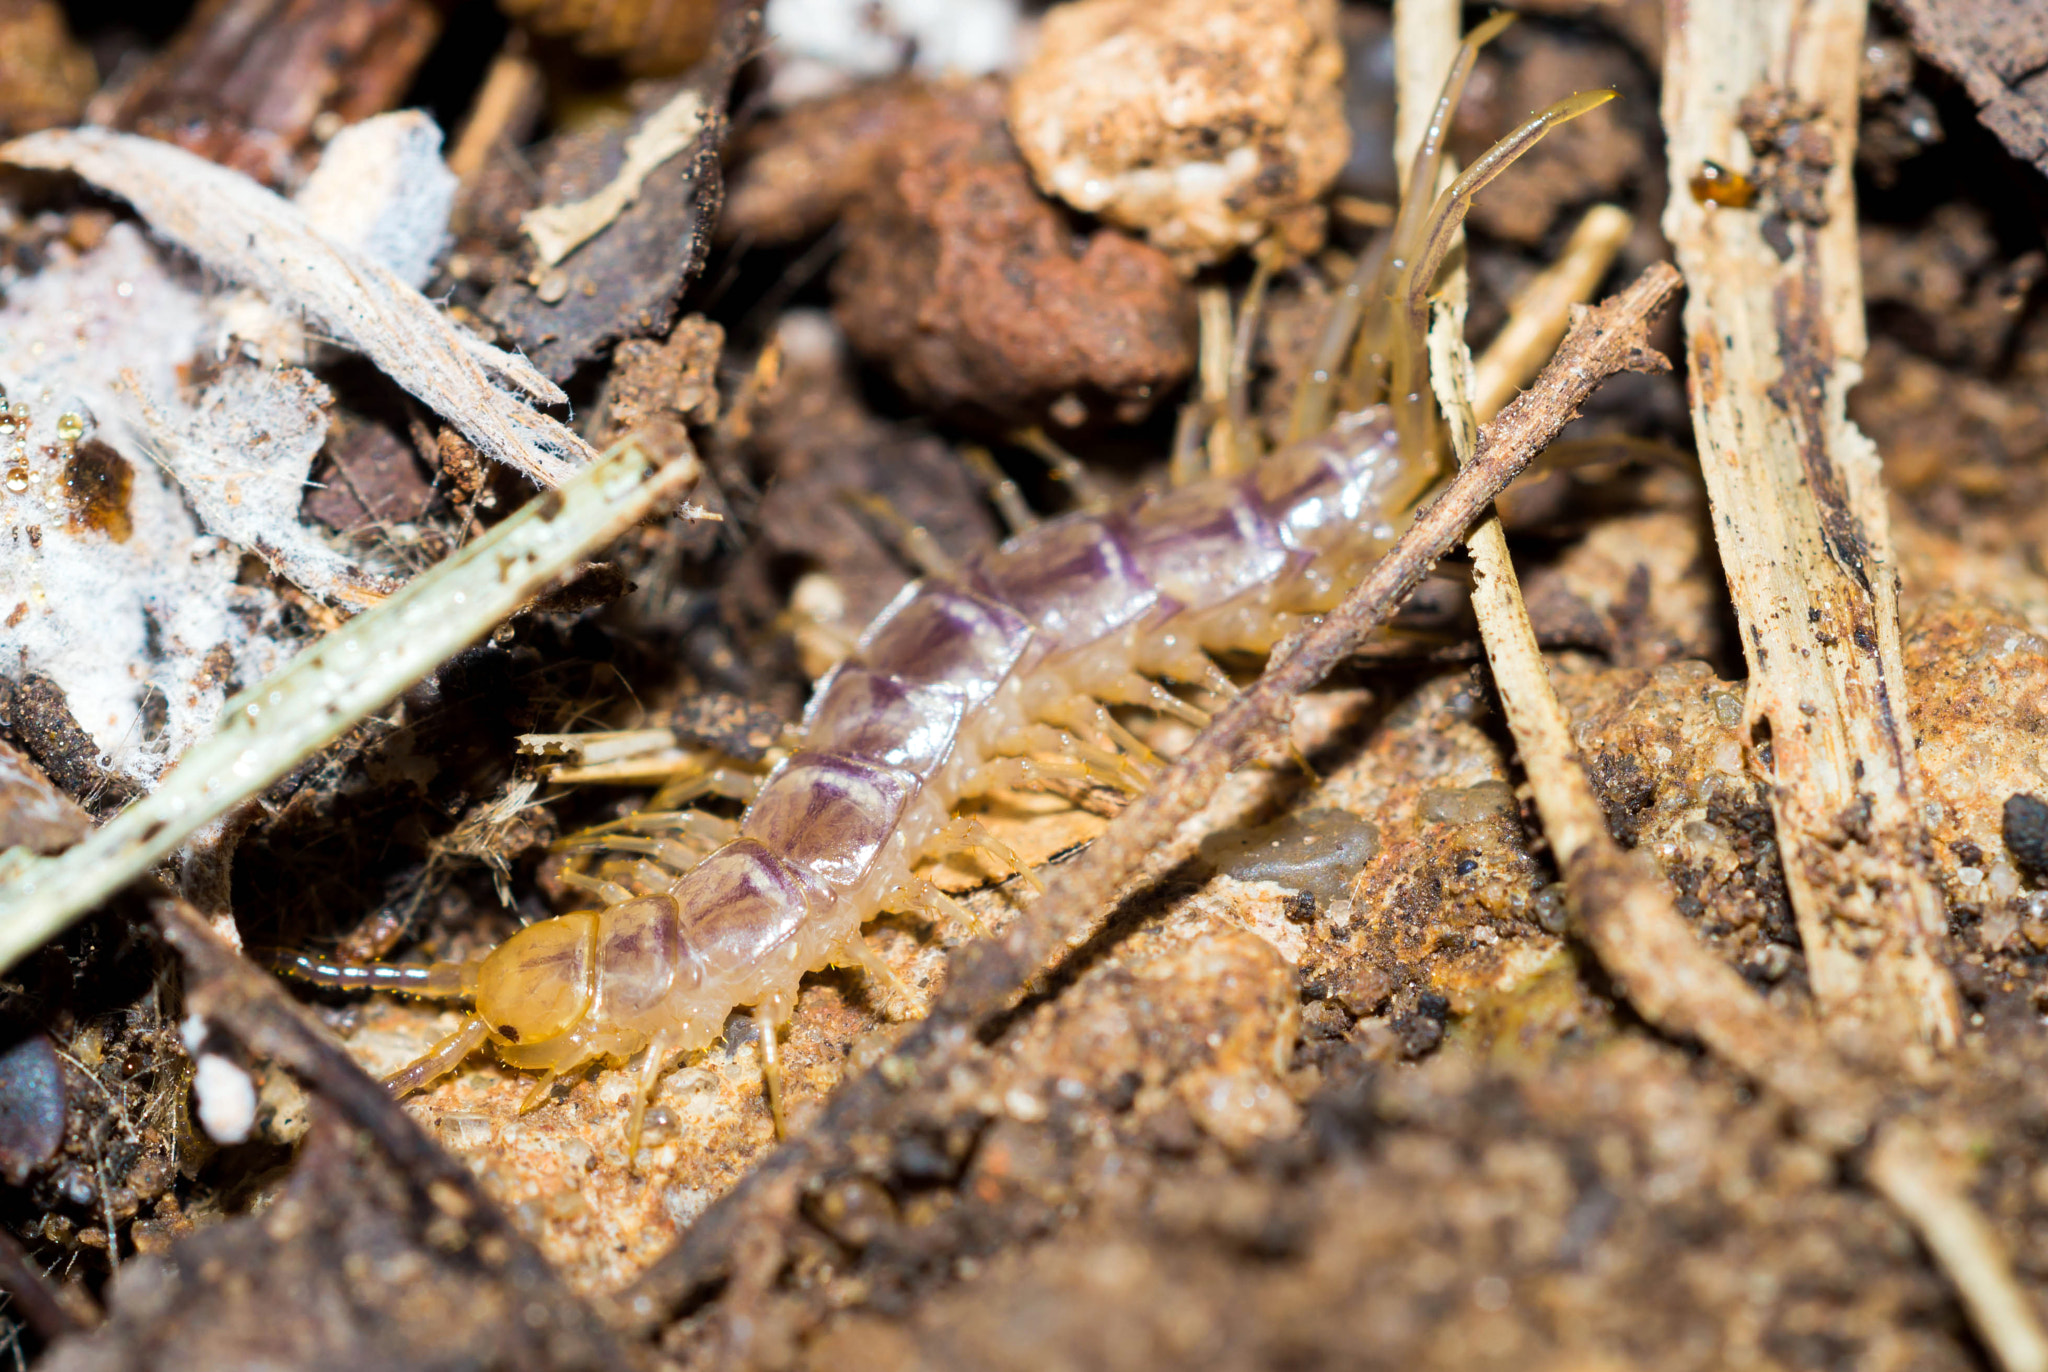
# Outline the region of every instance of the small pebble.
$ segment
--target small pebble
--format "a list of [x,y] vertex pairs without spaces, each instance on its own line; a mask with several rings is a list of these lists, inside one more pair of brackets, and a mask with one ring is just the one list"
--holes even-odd
[[1222,260],[1279,226],[1297,248],[1314,248],[1322,225],[1313,207],[1347,163],[1350,139],[1343,108],[1343,57],[1332,0],[1076,0],[1046,12],[1037,50],[1012,83],[1010,127],[1040,187],[1077,208],[1144,234],[1185,272]]
[[254,1128],[257,1104],[256,1088],[248,1072],[227,1058],[214,1053],[201,1053],[195,1062],[194,1085],[201,1127],[214,1142],[224,1145],[240,1144],[249,1138]]

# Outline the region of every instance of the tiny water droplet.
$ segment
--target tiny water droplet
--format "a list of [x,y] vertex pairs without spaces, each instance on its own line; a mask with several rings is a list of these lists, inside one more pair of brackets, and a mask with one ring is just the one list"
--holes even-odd
[[17,466],[8,471],[6,477],[6,487],[10,492],[19,493],[27,490],[30,483],[28,470],[24,467]]
[[84,436],[85,423],[81,416],[74,412],[67,411],[60,416],[57,422],[57,435],[60,441],[67,444],[75,443]]

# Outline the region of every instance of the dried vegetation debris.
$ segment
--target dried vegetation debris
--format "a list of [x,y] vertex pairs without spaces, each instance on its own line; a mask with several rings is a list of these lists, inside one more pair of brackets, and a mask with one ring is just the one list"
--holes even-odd
[[[761,12],[758,2],[723,9],[711,53],[687,75],[673,80],[639,82],[629,91],[630,117],[571,129],[549,141],[536,171],[540,203],[521,215],[534,252],[498,245],[530,268],[500,273],[477,309],[556,381],[566,381],[615,342],[664,334],[676,317],[681,293],[701,267],[724,194],[719,155],[727,130],[726,100],[736,74],[755,47]],[[551,240],[531,229],[594,199],[600,213],[569,216],[575,232]],[[521,152],[507,147],[500,154],[517,164]]]
[[[1308,775],[1277,747],[1234,775],[1204,820],[1201,856],[1140,895],[939,1078],[903,1077],[881,1126],[852,1135],[656,1338],[677,1365],[1105,1366],[1301,1361],[1393,1366],[1800,1365],[1832,1359],[1936,1367],[1976,1365],[1949,1289],[1897,1219],[1722,1067],[1650,1037],[1586,960],[1487,679],[1412,625],[1295,709]],[[767,758],[816,677],[909,576],[885,517],[846,498],[877,494],[957,557],[996,536],[984,489],[956,456],[962,428],[1063,423],[1077,447],[1168,398],[1194,364],[1191,295],[1165,254],[1040,197],[1004,123],[1004,89],[915,79],[799,106],[750,131],[722,232],[736,248],[838,246],[832,322],[802,282],[758,318],[713,297],[670,329],[684,278],[631,265],[706,229],[715,186],[689,151],[654,166],[642,198],[547,274],[534,273],[516,226],[538,201],[500,157],[501,201],[471,225],[445,283],[473,308],[487,286],[548,375],[580,368],[585,437],[707,444],[726,526],[637,531],[584,591],[546,602],[278,792],[244,849],[236,902],[293,945],[462,956],[575,899],[549,840],[635,803],[617,790],[565,795],[513,774],[509,736],[624,711],[686,745]],[[522,1116],[529,1081],[479,1063],[402,1107],[476,1184],[453,1192],[346,1074],[241,1031],[192,1042],[252,1084],[257,1142],[154,1177],[168,1146],[205,1146],[181,1113],[142,1146],[109,1129],[108,1091],[190,1107],[176,1029],[140,1015],[126,1031],[73,1025],[49,1044],[93,1064],[62,1076],[73,1136],[53,1154],[26,1131],[21,1171],[58,1225],[35,1231],[39,1257],[125,1254],[101,1329],[61,1347],[52,1366],[119,1367],[286,1357],[303,1366],[612,1365],[594,1319],[750,1174],[777,1161],[750,1023],[664,1079],[639,1156],[624,1155],[625,1073],[582,1078]],[[2039,504],[2034,404],[1999,360],[2031,357],[2024,254],[1952,215],[1949,228],[1865,234],[1873,290],[1928,326],[1876,361],[1859,403],[1906,495],[1907,685],[1960,984],[1979,1021],[1925,1109],[2030,1283],[2040,1206],[2031,1064],[2048,981],[2048,918],[2008,802],[2035,791],[2048,584],[2028,551]],[[1686,478],[1591,473],[1512,519],[1537,622],[1613,834],[1660,865],[1695,936],[1792,1018],[1816,1015],[1780,869],[1765,767],[1746,724],[1710,533]],[[198,499],[172,448],[221,443],[206,419],[275,398],[280,467],[333,483],[303,508],[333,531],[385,526],[415,559],[449,545],[437,518],[506,500],[465,440],[354,393],[321,353],[290,352],[320,374],[229,365],[157,382],[156,461],[57,468],[109,553],[108,511],[143,518],[151,482],[232,546],[228,595],[277,596],[232,550],[253,551],[303,587],[317,552],[390,574],[296,521],[297,502]],[[1553,145],[1536,191],[1475,213],[1474,277],[1504,296],[1532,264],[1499,244],[1549,242],[1563,206],[1655,182],[1649,118]],[[799,1139],[832,1123],[827,1102],[916,1031],[850,974],[809,979],[783,1057]],[[1527,26],[1482,115],[1633,75],[1615,31],[1655,60],[1656,6],[1567,4],[1569,31]],[[1159,231],[1184,263],[1276,228],[1314,242],[1296,167],[1227,202],[1174,202]],[[73,792],[116,796],[61,687],[27,676],[1,715]],[[193,357],[219,326],[219,304],[132,229],[44,226],[44,275],[103,250],[187,293]],[[323,997],[318,1011],[368,1068],[395,1068],[453,1025],[428,1007]],[[1103,832],[1064,802],[995,795],[976,814],[1034,863]],[[550,135],[541,201],[578,204],[615,170],[630,129]],[[872,931],[921,1011],[946,983],[954,937],[907,916]],[[0,756],[0,810],[57,844],[76,822]],[[1031,917],[1020,891],[963,867],[937,876],[999,930]],[[1277,286],[1317,306],[1349,265],[1341,254],[1293,267]],[[564,1283],[484,1251],[499,1210]],[[288,351],[304,347],[290,317],[243,298],[233,320]],[[1960,394],[1973,427],[1968,462],[1942,430]],[[288,645],[306,608],[286,596],[272,626]],[[537,1303],[573,1335],[529,1338]],[[169,717],[155,694],[120,698],[145,721]],[[48,1084],[0,1091],[0,1104],[52,1099]],[[1259,366],[1284,374],[1296,353],[1267,342]],[[856,359],[899,388],[877,405]],[[405,232],[422,268],[441,247]],[[1270,120],[1251,142],[1291,148]]]
[[169,43],[111,75],[87,109],[87,123],[132,131],[175,144],[276,187],[290,186],[317,157],[326,135],[397,106],[442,30],[443,12],[430,0],[359,0],[341,5],[315,0],[206,0],[193,11]]

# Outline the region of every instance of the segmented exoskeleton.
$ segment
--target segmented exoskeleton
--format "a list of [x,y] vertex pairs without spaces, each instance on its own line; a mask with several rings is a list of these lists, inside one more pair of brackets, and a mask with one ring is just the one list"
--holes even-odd
[[[986,834],[951,813],[965,796],[1064,777],[1141,788],[1143,749],[1105,707],[1135,705],[1202,722],[1204,713],[1165,690],[1160,678],[1227,695],[1234,689],[1208,653],[1267,650],[1306,618],[1330,608],[1387,546],[1439,472],[1434,413],[1421,387],[1422,300],[1473,194],[1548,129],[1607,98],[1602,93],[1566,100],[1526,122],[1427,207],[1405,205],[1384,247],[1362,264],[1295,408],[1295,430],[1321,430],[1237,471],[1036,526],[947,574],[911,583],[867,630],[854,653],[821,683],[803,721],[801,746],[765,778],[736,826],[700,813],[643,815],[601,843],[635,859],[586,884],[604,905],[532,924],[480,959],[425,967],[347,966],[299,956],[285,970],[323,984],[474,1001],[463,1027],[388,1080],[401,1093],[431,1083],[488,1040],[504,1063],[544,1073],[527,1104],[539,1103],[556,1076],[593,1061],[622,1062],[644,1051],[632,1136],[652,1087],[671,1058],[715,1041],[734,1007],[754,1007],[774,1101],[776,1026],[789,1019],[802,976],[827,965],[856,965],[887,979],[860,932],[879,910],[958,910],[912,870],[921,859],[966,847],[1007,856]],[[1416,162],[1412,186],[1436,183],[1442,133],[1479,45],[1500,28],[1497,20],[1467,38]],[[1357,406],[1327,423],[1333,392]]]

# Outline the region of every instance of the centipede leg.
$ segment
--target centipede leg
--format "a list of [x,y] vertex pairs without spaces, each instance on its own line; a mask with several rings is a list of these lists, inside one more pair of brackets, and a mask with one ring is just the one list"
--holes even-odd
[[1100,701],[1089,695],[1077,695],[1043,712],[1041,717],[1049,723],[1078,731],[1091,730],[1112,748],[1121,749],[1142,770],[1149,772],[1160,764],[1153,750],[1117,720]]
[[977,819],[970,816],[960,816],[954,818],[936,834],[926,851],[933,854],[948,853],[969,853],[983,855],[1007,867],[1020,880],[1037,893],[1043,893],[1043,884],[1010,847],[999,840]]
[[776,1020],[771,1006],[766,1003],[754,1006],[753,1015],[759,1037],[763,1076],[776,1138],[785,1139],[788,1134],[783,1104],[783,1082]]
[[1057,769],[1070,771],[1078,768],[1081,778],[1108,785],[1132,795],[1139,795],[1149,788],[1151,779],[1125,756],[1083,742],[1068,731],[1043,724],[1030,724],[1010,735],[999,745],[1004,751],[1016,754],[1033,753],[1045,755],[1035,760],[1051,775],[1058,775]]
[[383,1084],[396,1096],[402,1097],[425,1086],[454,1071],[469,1054],[482,1045],[487,1036],[486,1026],[479,1020],[470,1016],[456,1032],[442,1039],[419,1058],[383,1079]]
[[756,774],[730,767],[713,767],[666,783],[649,802],[649,810],[675,810],[690,801],[709,794],[745,802],[751,801],[759,791],[763,778]]
[[663,1072],[671,1047],[666,1038],[657,1035],[648,1045],[632,1101],[627,1130],[627,1157],[633,1158],[639,1151],[645,1115]]
[[536,1108],[547,1100],[560,1074],[559,1069],[549,1068],[544,1070],[540,1078],[520,1103],[517,1112],[522,1115]]
[[1025,502],[1017,483],[1004,473],[987,449],[970,445],[963,450],[963,456],[970,470],[983,485],[1011,533],[1020,534],[1037,527],[1040,521]]
[[1034,426],[1012,434],[1013,440],[1045,461],[1058,479],[1068,487],[1078,509],[1091,512],[1107,509],[1111,503],[1108,493],[1093,477],[1084,465],[1058,445],[1040,428]]
[[843,957],[860,967],[864,975],[881,988],[884,998],[884,1011],[897,1018],[912,1018],[918,1014],[918,1002],[911,990],[895,973],[866,939],[856,934],[843,947]]
[[999,789],[1051,791],[1062,783],[1076,787],[1097,786],[1117,790],[1128,796],[1142,795],[1147,788],[1145,783],[1117,771],[1110,771],[1076,758],[1060,756],[1004,756],[990,759],[962,783],[962,795],[984,794]]
[[1189,724],[1196,728],[1205,727],[1210,717],[1209,713],[1178,697],[1155,681],[1133,672],[1099,684],[1099,694],[1116,703],[1140,706]]
[[[986,924],[968,909],[925,878],[913,877],[895,888],[881,899],[881,909],[921,915],[932,920],[952,922],[977,937],[986,937],[990,932]],[[872,958],[870,949],[862,942],[851,948],[856,960],[867,970],[908,993],[887,969]]]
[[854,490],[840,493],[844,500],[885,527],[895,545],[897,553],[923,576],[952,580],[958,578],[961,570],[953,558],[942,549],[930,531],[901,512],[887,499],[872,492]]
[[566,870],[559,875],[565,885],[595,896],[608,905],[623,904],[635,899],[637,892],[619,882],[591,876],[587,874]]

